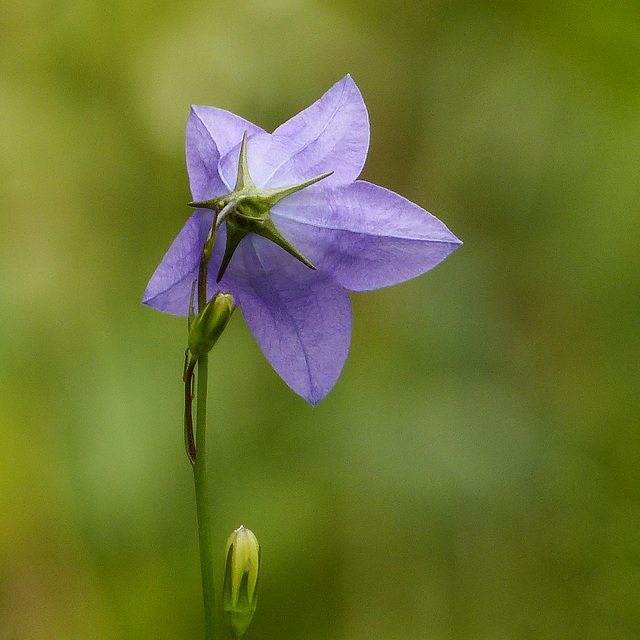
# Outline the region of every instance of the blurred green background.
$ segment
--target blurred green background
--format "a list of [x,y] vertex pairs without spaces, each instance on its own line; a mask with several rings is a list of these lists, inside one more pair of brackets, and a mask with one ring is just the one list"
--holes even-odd
[[357,81],[370,111],[372,143],[363,178],[399,192],[438,215],[466,244],[429,275],[391,289],[353,296],[354,328],[350,357],[335,389],[315,410],[293,394],[269,367],[238,313],[212,357],[211,478],[216,488],[214,537],[222,550],[227,534],[241,523],[257,532],[263,548],[260,603],[247,639],[365,640],[640,639],[640,444],[638,394],[640,267],[638,258],[640,183],[640,7],[635,0],[496,2],[297,0],[3,0],[0,17],[0,639],[201,639],[202,615],[192,478],[183,448],[181,380],[186,322],[140,306],[145,283],[190,212],[183,144],[190,103],[225,107],[271,130],[319,97],[347,72]]

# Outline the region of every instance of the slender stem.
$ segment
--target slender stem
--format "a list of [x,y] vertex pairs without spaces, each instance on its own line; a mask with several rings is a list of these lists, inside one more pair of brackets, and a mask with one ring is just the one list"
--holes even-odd
[[206,305],[207,283],[208,264],[211,257],[218,229],[217,221],[219,216],[216,213],[213,223],[206,240],[203,249],[199,265],[198,286],[197,294],[198,306],[198,313],[201,313]]
[[214,591],[213,560],[211,534],[211,525],[207,485],[206,462],[206,415],[207,399],[208,355],[202,355],[198,360],[197,387],[197,410],[196,437],[197,455],[193,464],[200,552],[205,621],[205,640],[215,640],[217,636],[217,627]]
[[[207,462],[206,449],[206,424],[208,377],[208,354],[198,356],[197,362],[197,386],[195,447],[191,449],[187,434],[187,447],[194,474],[195,494],[200,552],[206,640],[217,640],[217,619],[214,586],[213,561],[210,514],[206,466]],[[202,313],[206,305],[208,263],[211,257],[217,229],[215,219],[204,245],[200,261],[197,288],[198,313]],[[185,394],[186,420],[191,417],[189,379],[193,380],[193,364],[185,369]]]

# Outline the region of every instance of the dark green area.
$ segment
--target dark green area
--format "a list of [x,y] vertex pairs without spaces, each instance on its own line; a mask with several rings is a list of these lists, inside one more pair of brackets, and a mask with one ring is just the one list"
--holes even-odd
[[153,0],[5,0],[0,13],[0,507],[0,637],[14,639],[192,639],[202,637],[202,613],[192,477],[183,447],[181,378],[187,323],[140,306],[145,283],[191,211],[183,148],[189,104],[220,105],[272,130],[350,72],[364,94],[371,118],[371,149],[363,178],[402,193],[443,219],[466,244],[431,274],[391,289],[355,296],[352,350],[340,383],[315,410],[296,397],[272,371],[237,313],[210,357],[211,475],[217,493],[213,508],[221,564],[226,536],[241,523],[255,531],[264,549],[258,609],[246,639],[366,640],[630,640],[640,637],[640,411],[638,402],[640,347],[640,74],[640,23],[636,2],[530,3],[302,0]]

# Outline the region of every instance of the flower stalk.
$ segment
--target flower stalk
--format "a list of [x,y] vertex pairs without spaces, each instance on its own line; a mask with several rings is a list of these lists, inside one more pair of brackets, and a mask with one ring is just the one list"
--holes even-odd
[[197,383],[197,407],[196,440],[198,455],[194,458],[193,467],[200,555],[204,609],[205,635],[206,640],[217,640],[217,620],[215,598],[210,510],[207,479],[206,462],[206,424],[208,369],[208,353],[198,358]]
[[[194,286],[192,290],[192,296],[189,320],[189,347],[186,358],[184,379],[185,385],[185,436],[188,455],[193,468],[203,596],[205,633],[205,640],[217,640],[217,619],[215,595],[210,507],[207,477],[206,435],[207,425],[208,361],[208,353],[226,326],[232,311],[232,297],[218,294],[207,306],[206,299],[208,265],[211,255],[217,230],[214,222],[203,247],[199,267],[198,290],[198,316],[194,318],[193,303]],[[196,414],[196,432],[194,437],[191,417],[193,394],[193,377],[196,363],[197,367]],[[211,339],[192,340],[192,332],[196,330],[198,320],[204,327],[204,333],[209,333]],[[221,301],[224,308],[222,321],[214,322],[210,320],[216,304]],[[202,352],[198,352],[194,344],[202,346]]]

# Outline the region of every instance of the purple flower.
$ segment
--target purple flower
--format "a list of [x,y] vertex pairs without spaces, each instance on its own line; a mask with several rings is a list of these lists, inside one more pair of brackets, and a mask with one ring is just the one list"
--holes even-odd
[[[438,264],[461,244],[442,222],[415,204],[390,191],[357,179],[365,162],[369,141],[368,115],[361,94],[350,76],[343,78],[318,101],[270,133],[227,111],[207,106],[193,106],[186,128],[186,158],[194,203],[201,207],[205,201],[226,203],[239,190],[245,161],[245,176],[257,193],[268,194],[297,183],[315,182],[280,199],[266,213],[291,250],[252,228],[240,234],[230,217],[220,227],[213,249],[207,284],[207,300],[219,291],[231,292],[255,338],[274,369],[293,390],[315,406],[336,383],[348,353],[351,330],[351,306],[348,291],[365,291],[397,284],[421,274]],[[214,210],[198,207],[169,249],[147,286],[142,302],[162,312],[187,316],[204,244],[214,222]],[[233,247],[226,246],[229,234]]]

